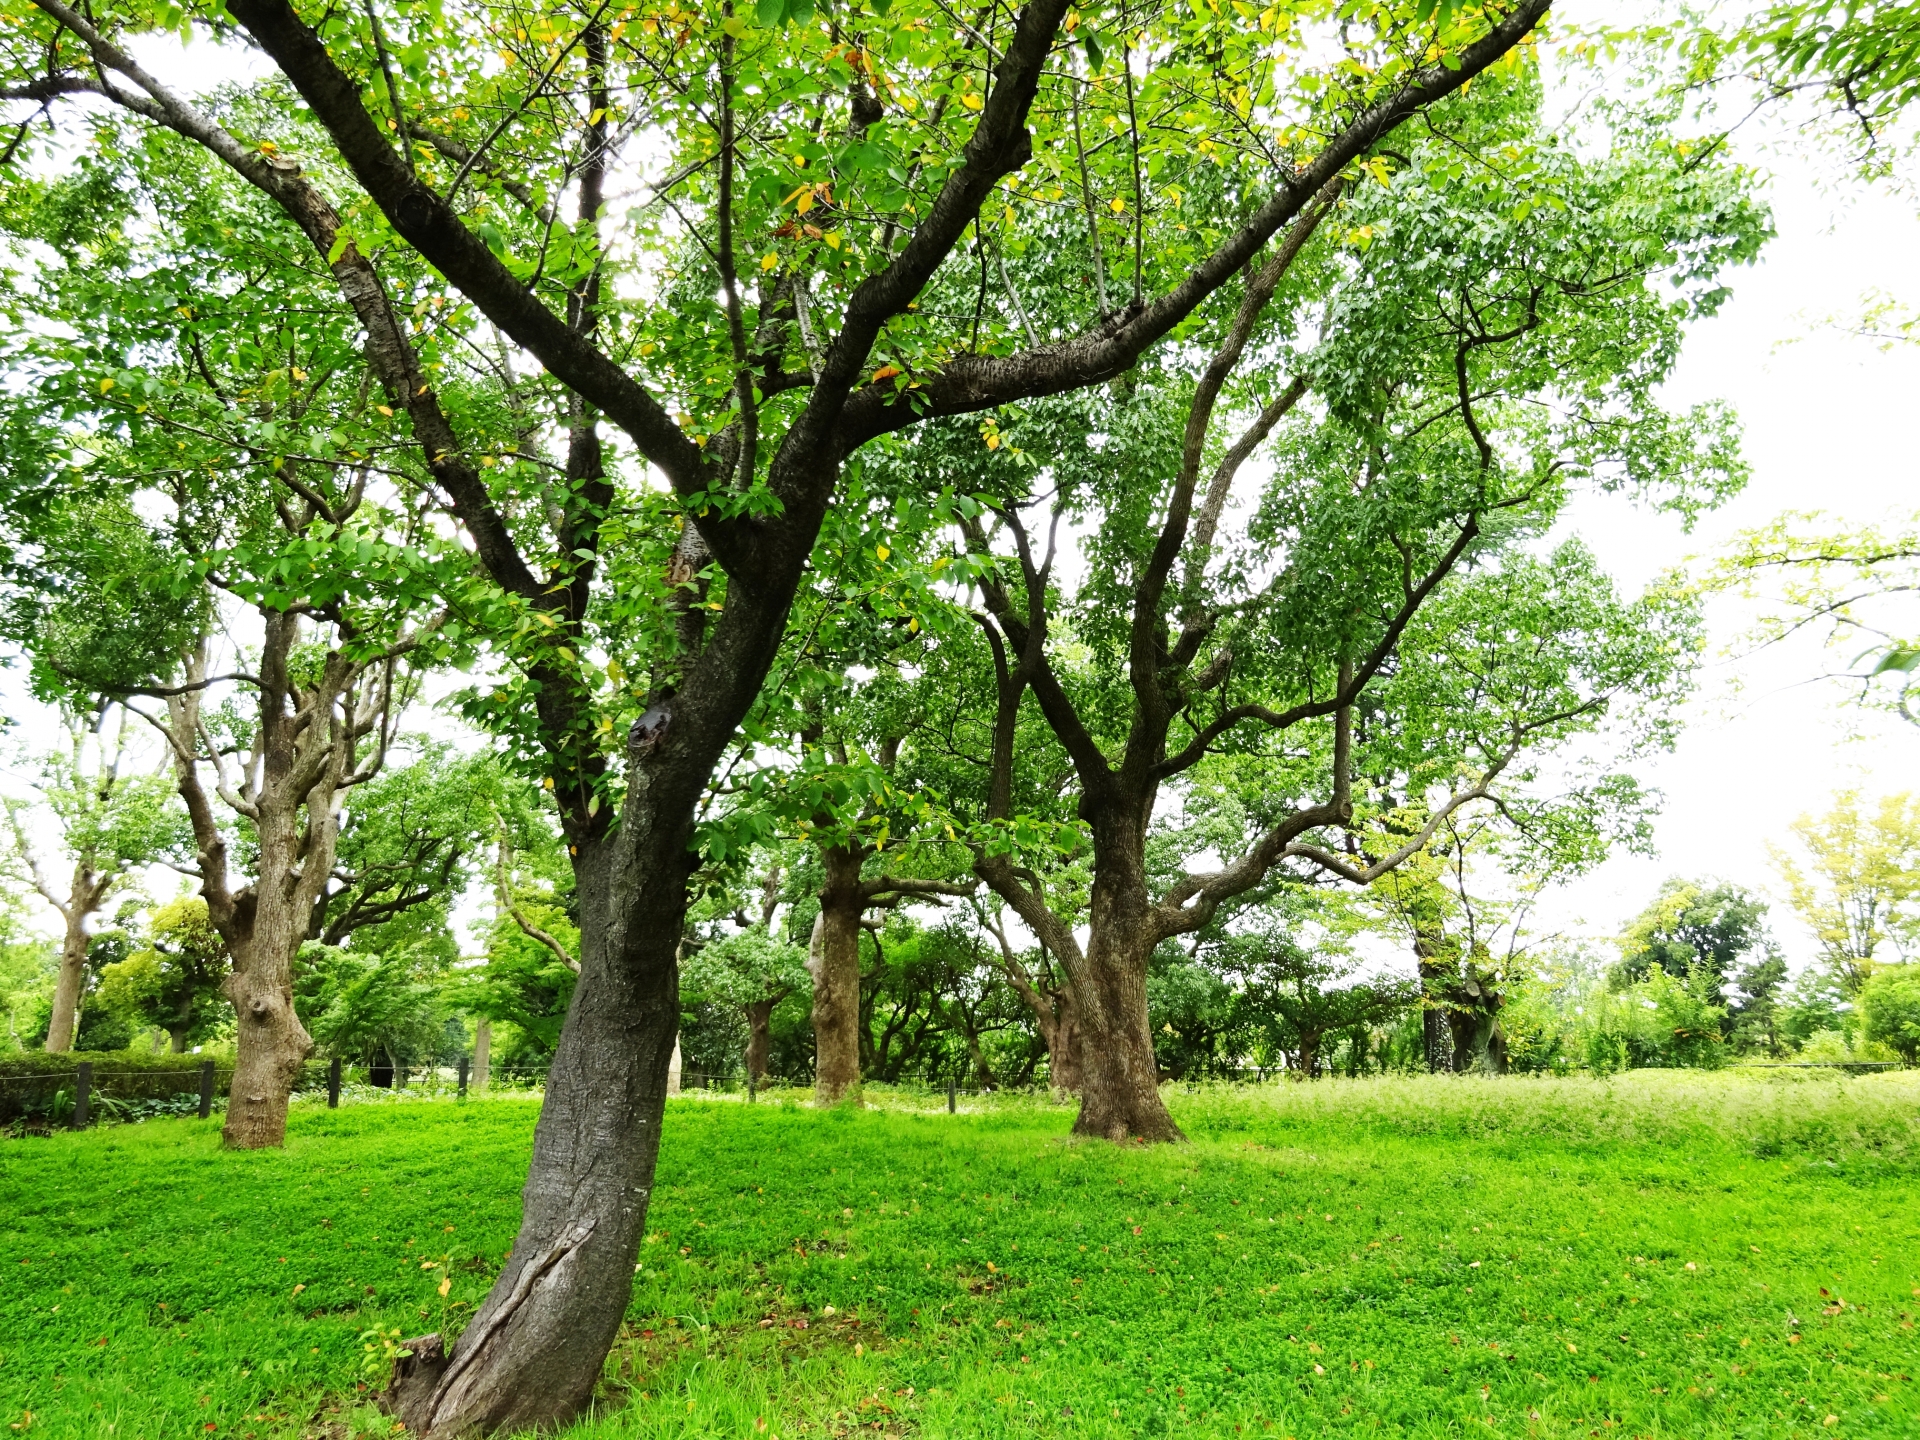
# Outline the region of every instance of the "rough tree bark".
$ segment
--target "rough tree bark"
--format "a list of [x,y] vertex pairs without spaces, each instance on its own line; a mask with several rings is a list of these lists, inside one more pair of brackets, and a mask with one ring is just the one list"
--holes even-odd
[[96,871],[86,856],[76,862],[66,901],[60,901],[44,887],[42,893],[62,914],[64,933],[48,1034],[44,1049],[49,1053],[70,1051],[77,1033],[90,939],[86,922],[98,910],[115,877]]
[[820,893],[821,909],[813,930],[807,963],[814,982],[812,1017],[815,1040],[815,1094],[818,1105],[833,1105],[860,1096],[860,983],[859,942],[862,920],[871,899],[861,877],[864,849],[853,844],[821,848],[825,877]]
[[771,1053],[771,1016],[777,1002],[771,998],[747,1003],[743,1008],[749,1032],[746,1054],[746,1063],[750,1079],[755,1088],[763,1088],[768,1075]]
[[[225,943],[232,968],[222,985],[238,1017],[236,1059],[223,1138],[229,1148],[254,1149],[283,1144],[290,1093],[313,1043],[293,1008],[293,969],[314,908],[329,879],[338,831],[338,801],[347,789],[371,779],[383,765],[396,702],[395,653],[368,662],[329,651],[313,676],[297,680],[291,661],[303,638],[303,622],[295,613],[266,610],[258,679],[255,744],[236,781],[200,719],[207,673],[205,647],[187,660],[185,685],[168,688],[166,721],[155,722],[170,745],[178,788],[192,825],[209,919]],[[206,783],[203,764],[215,773],[214,790],[228,808],[251,823],[256,841],[254,879],[236,889],[229,874],[227,838]]]

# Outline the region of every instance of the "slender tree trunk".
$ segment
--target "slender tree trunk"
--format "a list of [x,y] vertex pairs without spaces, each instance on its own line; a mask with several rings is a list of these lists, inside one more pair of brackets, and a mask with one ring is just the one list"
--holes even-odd
[[183,1054],[187,1052],[188,1027],[183,1026],[168,1030],[171,1054]]
[[775,1005],[773,1000],[762,1000],[749,1003],[743,1007],[749,1030],[746,1060],[749,1076],[756,1088],[763,1086],[768,1073],[771,1049],[770,1019]]
[[83,884],[82,875],[76,874],[71,900],[65,914],[65,930],[48,1035],[45,1046],[46,1052],[61,1053],[71,1051],[77,1030],[89,941],[85,926],[92,909],[81,904]]
[[821,911],[814,930],[808,965],[814,980],[812,1014],[816,1045],[816,1103],[827,1106],[858,1098],[860,1086],[860,994],[859,949],[860,924],[867,898],[861,886],[862,851],[847,847],[829,847],[821,850],[826,876],[821,892]]
[[670,1097],[679,1096],[682,1091],[682,1059],[677,1031],[668,1066],[666,1094]]
[[475,1093],[485,1093],[489,1085],[490,1071],[491,1025],[490,1019],[482,1017],[476,1024],[472,1080],[472,1087]]
[[1452,976],[1446,956],[1444,935],[1435,927],[1424,923],[1415,931],[1414,946],[1423,999],[1422,1022],[1424,1060],[1429,1073],[1441,1073],[1452,1068],[1453,1048],[1442,1002]]

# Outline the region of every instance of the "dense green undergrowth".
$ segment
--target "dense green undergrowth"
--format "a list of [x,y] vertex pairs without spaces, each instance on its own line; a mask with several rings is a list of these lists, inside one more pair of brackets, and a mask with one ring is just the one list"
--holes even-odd
[[[674,1102],[627,1332],[610,1358],[601,1409],[572,1436],[1157,1436],[1161,1435],[1920,1436],[1913,1312],[1920,1307],[1920,1076],[1808,1077],[1630,1075],[1611,1082],[1408,1079],[1172,1094],[1194,1144],[1153,1149],[1068,1141],[1070,1110],[1030,1101],[991,1101],[954,1117],[930,1102],[879,1094],[866,1112],[690,1099]],[[488,1286],[514,1233],[535,1103],[505,1099],[298,1109],[284,1153],[223,1154],[214,1122],[179,1120],[0,1144],[0,1407],[17,1434],[134,1437],[391,1434],[366,1397],[366,1335],[458,1326]]]

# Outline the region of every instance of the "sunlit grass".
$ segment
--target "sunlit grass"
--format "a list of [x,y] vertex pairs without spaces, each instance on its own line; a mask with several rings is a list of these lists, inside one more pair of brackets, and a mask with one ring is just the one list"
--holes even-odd
[[[1920,1076],[1637,1074],[1609,1081],[1404,1079],[1168,1092],[1193,1145],[1154,1149],[1069,1141],[1070,1108],[1018,1097],[965,1097],[952,1117],[942,1094],[871,1091],[869,1109],[821,1114],[778,1094],[756,1104],[694,1096],[674,1103],[629,1328],[610,1359],[602,1408],[574,1436],[1059,1435],[1709,1435],[1920,1435],[1912,1381],[1920,1227],[1913,1202]],[[212,1123],[176,1121],[0,1146],[0,1404],[39,1435],[141,1436],[391,1433],[359,1391],[362,1332],[377,1325],[412,1332],[458,1320],[483,1293],[512,1237],[535,1102],[499,1100],[298,1110],[286,1153],[223,1155]]]

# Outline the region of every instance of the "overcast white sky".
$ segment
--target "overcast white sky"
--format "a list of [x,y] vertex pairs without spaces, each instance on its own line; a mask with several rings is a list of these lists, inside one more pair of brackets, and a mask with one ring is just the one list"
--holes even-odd
[[[1676,405],[1719,396],[1733,403],[1743,419],[1753,478],[1744,494],[1686,535],[1676,521],[1612,499],[1582,502],[1568,520],[1625,586],[1636,589],[1666,568],[1722,547],[1730,535],[1790,509],[1821,509],[1850,521],[1882,520],[1920,511],[1920,459],[1912,437],[1920,400],[1920,349],[1890,352],[1821,324],[1822,317],[1858,313],[1863,293],[1874,288],[1913,298],[1912,264],[1920,234],[1911,206],[1849,184],[1823,193],[1812,183],[1820,165],[1758,129],[1738,142],[1746,158],[1773,171],[1770,190],[1779,232],[1758,265],[1732,276],[1733,301],[1691,335],[1670,395]],[[1665,795],[1653,858],[1619,855],[1587,878],[1548,898],[1535,917],[1542,928],[1603,938],[1615,934],[1670,874],[1722,877],[1763,889],[1773,880],[1766,844],[1783,840],[1795,816],[1824,807],[1837,787],[1857,785],[1874,794],[1911,788],[1920,751],[1920,729],[1846,712],[1836,689],[1804,682],[1825,663],[1816,646],[1798,646],[1740,660],[1724,658],[1752,618],[1737,602],[1722,602],[1711,612],[1714,660],[1677,751],[1640,770]],[[32,744],[48,722],[22,695],[19,672],[0,672],[0,701]],[[233,61],[203,46],[160,63],[169,77],[193,89],[201,67],[230,68]],[[1775,927],[1794,961],[1811,958],[1811,941],[1776,904]]]
[[[1920,408],[1920,349],[1884,350],[1821,322],[1826,316],[1858,314],[1863,292],[1874,289],[1910,296],[1920,230],[1910,207],[1853,186],[1823,194],[1810,181],[1817,167],[1775,154],[1771,192],[1779,233],[1756,266],[1733,275],[1733,301],[1690,336],[1670,393],[1676,405],[1720,396],[1732,402],[1742,418],[1752,480],[1743,494],[1685,535],[1677,522],[1610,499],[1580,503],[1569,521],[1623,583],[1636,588],[1668,566],[1717,550],[1734,534],[1789,510],[1822,510],[1850,521],[1883,520],[1920,512],[1920,456],[1912,436]],[[1846,708],[1836,687],[1805,682],[1834,661],[1812,643],[1730,660],[1753,610],[1729,600],[1710,610],[1714,658],[1678,749],[1640,772],[1667,797],[1657,827],[1657,857],[1620,856],[1549,901],[1539,917],[1545,925],[1610,935],[1643,906],[1667,875],[1719,876],[1764,889],[1773,878],[1766,845],[1783,841],[1795,816],[1823,808],[1836,789],[1855,785],[1874,795],[1913,787],[1920,729]],[[1774,925],[1792,960],[1811,958],[1811,940],[1776,903]]]

